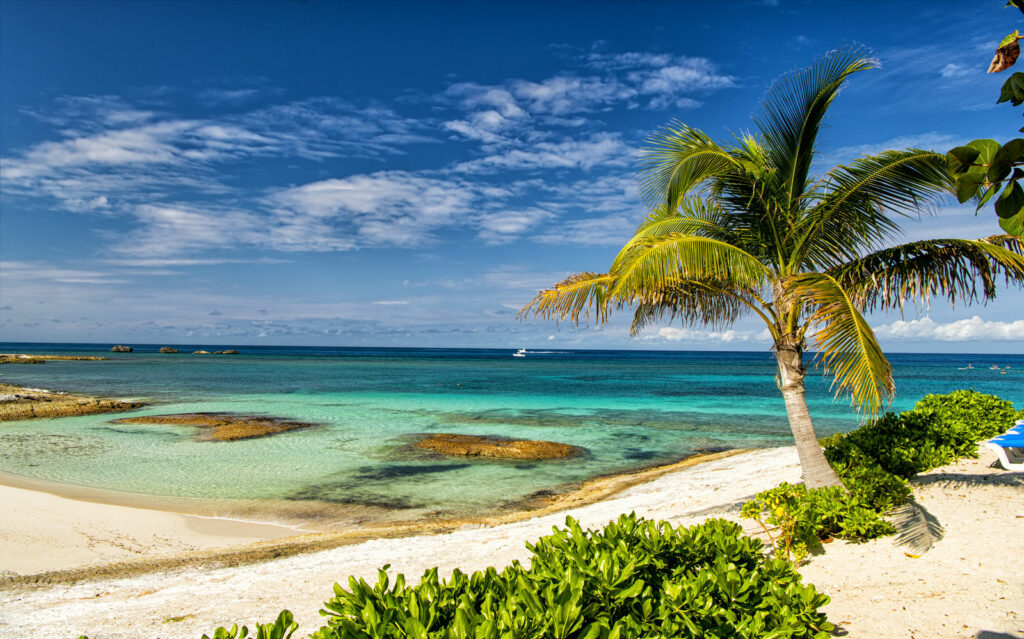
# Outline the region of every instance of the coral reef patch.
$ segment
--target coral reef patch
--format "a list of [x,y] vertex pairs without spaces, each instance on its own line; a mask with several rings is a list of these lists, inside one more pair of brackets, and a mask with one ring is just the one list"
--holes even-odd
[[184,414],[153,415],[118,419],[115,423],[128,424],[160,424],[194,426],[200,429],[197,439],[201,441],[231,441],[256,438],[312,427],[317,424],[268,416],[252,415],[239,415],[227,413],[188,413]]
[[515,440],[490,436],[480,436],[453,434],[430,434],[413,445],[418,448],[427,449],[443,455],[474,457],[484,457],[525,460],[535,460],[556,459],[584,455],[585,450],[579,447],[561,443],[535,440]]

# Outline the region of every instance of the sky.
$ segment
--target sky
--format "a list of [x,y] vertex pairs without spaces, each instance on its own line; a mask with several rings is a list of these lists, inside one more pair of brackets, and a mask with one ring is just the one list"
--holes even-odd
[[[1022,15],[999,2],[831,2],[827,1],[625,2],[321,2],[0,0],[0,341],[529,348],[767,350],[771,345],[759,321],[745,318],[725,332],[667,322],[631,339],[625,312],[603,326],[575,326],[515,317],[537,292],[578,271],[602,272],[647,212],[637,194],[636,158],[647,136],[675,118],[724,142],[753,128],[751,117],[772,81],[840,47],[865,46],[882,67],[855,75],[834,104],[818,143],[817,171],[892,147],[943,151],[976,138],[1010,139],[1021,125],[1021,109],[994,104],[1005,75],[984,74],[999,38],[1022,25]],[[993,304],[951,307],[946,301],[869,317],[884,348],[898,352],[1024,352],[1024,293],[1005,287]],[[905,239],[988,236],[1000,232],[993,213],[950,202],[905,222]]]

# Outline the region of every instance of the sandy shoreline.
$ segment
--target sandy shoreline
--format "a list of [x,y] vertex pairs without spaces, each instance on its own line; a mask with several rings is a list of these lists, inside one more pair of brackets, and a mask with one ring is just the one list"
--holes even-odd
[[[657,476],[636,477],[597,489],[592,503],[569,504],[567,511],[522,513],[519,520],[489,525],[467,522],[450,531],[397,530],[397,534],[258,562],[186,562],[153,571],[98,574],[84,581],[29,584],[10,581],[0,593],[0,637],[64,636],[194,638],[218,625],[272,620],[283,607],[293,611],[301,625],[300,636],[320,626],[320,604],[331,595],[331,585],[352,575],[372,581],[384,563],[414,579],[428,568],[475,570],[528,558],[524,544],[546,534],[569,515],[594,528],[627,511],[688,526],[715,515],[739,521],[749,533],[757,533],[757,524],[736,519],[739,505],[752,494],[783,481],[798,481],[800,472],[794,448],[757,450],[661,471]],[[1024,535],[1024,475],[989,467],[994,457],[983,451],[981,458],[933,470],[915,481],[915,495],[946,527],[945,538],[921,559],[909,558],[891,537],[864,544],[833,543],[800,570],[805,579],[833,598],[826,612],[851,637],[968,637],[989,638],[1024,637],[1024,579],[1011,549]],[[84,529],[96,531],[96,504],[85,504],[81,522]],[[275,540],[256,540],[243,548],[273,547]],[[223,531],[197,531],[178,521],[187,533],[215,536]],[[246,544],[246,536],[220,537],[228,544]],[[12,520],[0,513],[0,531]],[[43,511],[55,505],[39,502]],[[39,539],[38,552],[48,543]]]
[[[239,507],[221,509],[220,502],[156,497],[50,482],[0,472],[0,587],[29,583],[72,581],[88,578],[139,573],[214,562],[235,565],[362,542],[371,539],[449,532],[464,526],[496,526],[594,503],[629,488],[696,465],[745,453],[740,449],[696,455],[671,464],[597,477],[548,497],[521,502],[510,509],[471,516],[409,519],[381,519],[337,529],[318,529],[317,521],[268,521],[263,515],[275,512],[274,508],[256,512],[254,519],[238,516]],[[61,548],[58,553],[38,552],[49,547]]]

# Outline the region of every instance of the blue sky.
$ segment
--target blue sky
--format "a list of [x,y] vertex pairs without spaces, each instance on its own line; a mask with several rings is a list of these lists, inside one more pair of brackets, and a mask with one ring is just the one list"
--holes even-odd
[[[943,150],[977,137],[1010,138],[1020,126],[1020,110],[994,103],[1004,77],[984,74],[995,43],[1022,21],[1001,2],[426,2],[0,1],[0,340],[234,344],[721,349],[762,350],[770,345],[755,321],[740,321],[730,333],[666,324],[630,340],[625,314],[598,330],[514,318],[535,292],[576,271],[602,271],[645,213],[636,193],[635,157],[646,135],[675,117],[722,140],[752,127],[750,117],[771,81],[842,45],[869,46],[883,68],[857,75],[835,104],[819,144],[821,168],[884,149],[910,146]],[[871,318],[886,349],[899,351],[1022,352],[1022,291],[1007,288],[995,304],[952,308],[946,303]],[[907,221],[907,237],[978,237],[999,232],[993,215],[950,204],[921,221]]]

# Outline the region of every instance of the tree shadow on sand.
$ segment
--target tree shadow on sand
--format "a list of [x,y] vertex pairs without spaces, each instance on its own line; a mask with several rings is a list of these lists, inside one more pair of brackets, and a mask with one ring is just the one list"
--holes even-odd
[[976,474],[954,473],[941,473],[915,476],[911,482],[915,486],[923,486],[938,485],[944,488],[955,489],[980,486],[995,486],[1024,487],[1024,473],[1010,472],[1006,472],[999,474]]

